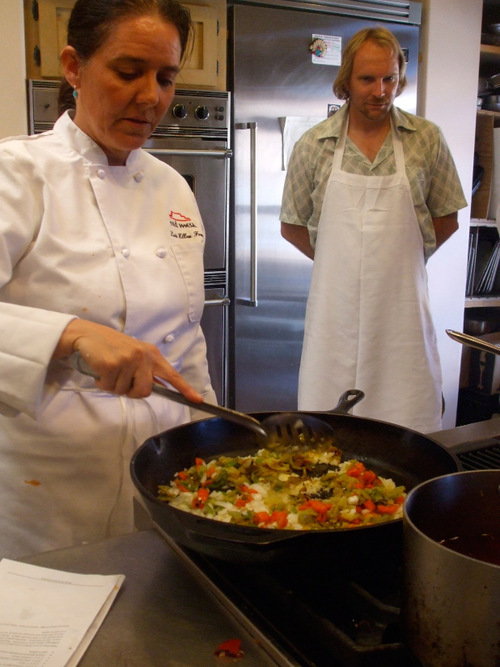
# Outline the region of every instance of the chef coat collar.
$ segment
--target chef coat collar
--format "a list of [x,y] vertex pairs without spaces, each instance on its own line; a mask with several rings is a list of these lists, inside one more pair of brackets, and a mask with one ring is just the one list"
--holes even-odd
[[[347,101],[340,109],[324,122],[324,127],[322,131],[318,136],[319,139],[324,139],[332,137],[338,139],[342,130],[342,126],[347,114],[349,105]],[[412,120],[412,115],[394,106],[391,109],[391,113],[394,124],[396,128],[411,132],[416,131],[415,125]]]
[[[60,136],[79,154],[91,163],[102,165],[108,165],[108,160],[103,150],[85,133],[75,124],[72,118],[74,114],[74,110],[67,110],[64,114],[59,117],[54,126],[54,132]],[[126,162],[126,167],[136,170],[140,165],[143,159],[143,153],[141,149],[135,149],[130,152]]]

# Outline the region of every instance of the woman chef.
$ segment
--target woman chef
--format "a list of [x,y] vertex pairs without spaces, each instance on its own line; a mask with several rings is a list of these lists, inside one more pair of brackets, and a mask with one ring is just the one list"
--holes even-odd
[[[76,110],[63,113],[52,131],[36,136],[11,138],[0,142],[0,357],[0,557],[12,557],[101,539],[133,530],[132,485],[127,468],[134,449],[150,435],[190,420],[189,409],[150,393],[154,376],[162,377],[191,400],[216,402],[207,369],[205,340],[199,325],[204,301],[203,276],[204,229],[194,197],[182,176],[140,148],[168,109],[191,27],[189,15],[175,0],[77,0],[69,20],[68,43],[60,55],[64,74],[76,100]],[[101,379],[96,382],[72,369],[69,359],[77,350]],[[189,220],[189,234],[178,235],[178,219]]]

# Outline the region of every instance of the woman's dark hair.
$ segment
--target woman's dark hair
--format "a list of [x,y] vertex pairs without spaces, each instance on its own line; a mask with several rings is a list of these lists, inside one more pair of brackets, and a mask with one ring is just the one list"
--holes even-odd
[[[68,24],[67,44],[73,47],[83,61],[88,61],[93,55],[105,42],[118,22],[127,18],[148,15],[158,15],[166,22],[171,23],[176,27],[179,33],[181,49],[181,61],[185,54],[189,38],[192,31],[192,26],[189,10],[181,5],[175,0],[77,0],[71,12]],[[62,114],[67,109],[76,107],[73,96],[73,90],[68,82],[63,77],[59,92],[59,113]]]

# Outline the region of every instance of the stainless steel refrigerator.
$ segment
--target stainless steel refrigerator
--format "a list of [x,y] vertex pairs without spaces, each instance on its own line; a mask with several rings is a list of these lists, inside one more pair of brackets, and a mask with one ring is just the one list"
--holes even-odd
[[[288,156],[295,139],[306,127],[325,118],[340,103],[331,90],[338,71],[341,50],[352,35],[364,27],[383,24],[394,33],[406,51],[408,86],[395,104],[415,113],[421,3],[386,0],[351,0],[347,2],[297,2],[286,0],[267,0],[257,3],[239,0],[229,5],[229,88],[232,92],[233,114],[232,144],[233,148],[230,229],[230,323],[229,402],[234,408],[247,412],[296,409],[298,377],[306,306],[312,262],[281,238],[279,214]],[[339,397],[332,396],[332,408]],[[316,53],[309,49],[316,42]]]

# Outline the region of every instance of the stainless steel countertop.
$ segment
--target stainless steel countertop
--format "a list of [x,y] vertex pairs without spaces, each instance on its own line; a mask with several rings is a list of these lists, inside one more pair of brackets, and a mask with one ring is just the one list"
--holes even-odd
[[230,663],[247,667],[261,667],[296,664],[277,654],[273,655],[273,647],[266,648],[241,626],[210,592],[204,590],[193,575],[157,532],[151,529],[93,544],[43,553],[22,560],[39,566],[80,573],[109,574],[124,574],[126,578],[119,593],[102,625],[78,667],[205,667],[229,663],[214,656],[215,648],[224,641],[235,638],[241,639],[245,655],[242,661]]
[[494,418],[487,420],[473,423],[457,427],[428,434],[432,438],[447,448],[457,453],[478,447],[488,443],[491,440],[500,438],[500,418]]

